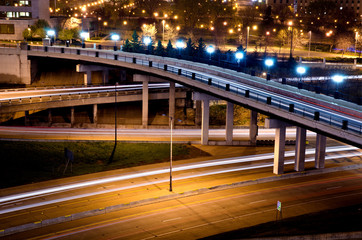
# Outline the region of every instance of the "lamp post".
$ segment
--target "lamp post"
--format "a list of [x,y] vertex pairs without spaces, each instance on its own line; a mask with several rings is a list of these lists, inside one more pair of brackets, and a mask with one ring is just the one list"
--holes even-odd
[[301,89],[302,87],[302,80],[301,82],[302,75],[306,73],[306,68],[302,66],[298,66],[296,70],[299,75],[299,77],[298,88]]
[[358,40],[359,34],[358,32],[355,32],[355,55],[357,55],[357,50],[356,52]]
[[336,88],[335,95],[334,93],[335,98],[339,98],[339,94],[338,87],[341,82],[343,82],[343,81],[345,77],[341,75],[335,75],[331,77],[333,78],[332,79],[336,84]]
[[240,51],[239,51],[235,53],[235,57],[236,57],[238,64],[239,69],[240,67],[240,63],[241,59],[245,58],[244,57],[244,53]]
[[309,45],[308,56],[310,59],[310,53],[311,43],[312,35],[312,31],[309,31]]
[[164,42],[164,32],[165,24],[165,20],[162,20],[163,29],[162,42]]
[[114,51],[117,51],[117,42],[120,38],[120,35],[116,34],[112,34],[111,37],[111,38],[114,42],[115,43],[114,47]]
[[178,48],[179,52],[179,57],[181,57],[181,51],[184,47],[185,45],[183,41],[180,40],[176,42],[176,47]]
[[149,52],[149,45],[152,41],[152,40],[149,36],[145,36],[143,39],[143,41],[146,46],[146,54],[150,53]]
[[[172,192],[172,161],[173,151],[172,147],[173,143],[173,121],[174,121],[173,117],[169,116],[168,116],[170,120],[170,178],[169,187],[169,191]],[[167,116],[166,114],[162,114],[163,116]]]
[[246,51],[247,53],[249,38],[250,28],[251,27],[247,26],[247,31],[246,44]]
[[115,131],[114,136],[115,134],[114,147],[110,157],[108,161],[108,163],[112,163],[113,161],[114,155],[116,150],[117,142],[117,87],[118,83],[116,81],[114,90],[115,92],[115,105],[114,103],[115,109],[114,108],[115,114]]
[[48,30],[47,33],[48,36],[50,36],[50,41],[52,46],[53,40],[53,36],[54,38],[54,42],[55,40],[55,31],[53,30]]
[[85,32],[81,32],[80,35],[80,36],[82,40],[82,48],[85,48],[85,42],[84,44],[85,39],[89,36],[89,33]]
[[266,79],[269,80],[270,80],[269,68],[273,66],[274,64],[274,60],[270,58],[265,59],[265,62],[264,62],[267,67],[267,74]]
[[215,48],[214,47],[210,45],[211,46],[208,46],[206,50],[209,54],[209,60],[211,60],[211,56],[212,54],[215,50]]
[[290,60],[292,58],[293,44],[293,22],[291,21],[289,21],[288,24],[290,26],[291,30],[291,38],[290,53]]

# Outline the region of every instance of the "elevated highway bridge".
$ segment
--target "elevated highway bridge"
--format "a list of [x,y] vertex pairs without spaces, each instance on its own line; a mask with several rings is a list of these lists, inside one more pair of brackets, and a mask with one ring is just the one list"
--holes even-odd
[[150,79],[162,79],[170,82],[170,116],[174,117],[175,82],[195,90],[194,99],[202,101],[202,130],[201,144],[208,144],[209,116],[209,100],[214,98],[226,100],[228,104],[226,123],[226,143],[232,144],[233,103],[252,109],[251,120],[251,128],[250,132],[251,142],[255,142],[257,134],[256,117],[257,111],[270,116],[269,126],[276,129],[274,173],[279,174],[283,172],[285,135],[285,128],[289,125],[297,126],[296,160],[295,168],[298,172],[304,169],[305,135],[307,129],[317,133],[316,168],[324,168],[324,160],[326,136],[351,144],[360,148],[362,144],[362,107],[358,105],[271,81],[239,72],[203,64],[155,56],[115,51],[109,51],[93,49],[29,46],[23,50],[17,49],[1,49],[0,54],[19,55],[21,59],[20,63],[26,65],[21,67],[31,72],[29,61],[39,58],[54,59],[66,59],[79,62],[83,67],[85,84],[91,84],[91,74],[92,66],[115,67],[128,71],[132,71],[134,80],[143,83],[143,123],[147,128],[148,103],[149,97],[148,92]]

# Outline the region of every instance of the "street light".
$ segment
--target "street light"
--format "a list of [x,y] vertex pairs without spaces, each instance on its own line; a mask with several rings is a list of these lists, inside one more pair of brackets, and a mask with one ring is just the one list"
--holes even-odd
[[267,80],[270,80],[270,74],[268,72],[269,72],[269,68],[273,66],[274,64],[274,60],[270,58],[265,59],[265,62],[264,62],[267,67],[267,76]]
[[291,38],[290,53],[290,60],[292,58],[293,44],[293,22],[291,21],[289,21],[288,24],[290,26],[291,30]]
[[308,56],[310,59],[310,53],[311,43],[312,35],[312,31],[309,31],[309,47]]
[[164,42],[164,32],[165,24],[165,20],[162,20],[163,29],[162,42]]
[[150,53],[149,52],[149,45],[152,41],[152,39],[148,36],[146,36],[143,38],[143,42],[146,46],[146,54]]
[[[173,117],[169,116],[168,116],[170,119],[170,178],[169,187],[169,191],[172,192],[172,160],[173,152],[172,148],[173,140],[173,121],[174,121]],[[166,114],[162,114],[163,116],[167,116]]]
[[181,56],[181,51],[184,47],[185,45],[183,41],[180,40],[176,42],[176,47],[178,48],[179,52],[179,56]]
[[302,80],[301,82],[302,75],[306,73],[306,68],[302,66],[298,66],[296,70],[299,75],[299,79],[298,88],[301,89],[302,87]]
[[245,58],[244,57],[244,53],[240,51],[239,51],[235,53],[235,57],[236,57],[238,63],[238,67],[240,67],[240,63],[241,59]]
[[112,34],[111,37],[111,38],[114,42],[115,40],[114,51],[117,51],[117,42],[120,38],[120,35],[116,34]]
[[247,31],[246,44],[246,49],[245,49],[247,53],[249,38],[250,28],[251,27],[247,26]]
[[81,31],[80,36],[82,40],[82,48],[85,48],[85,43],[84,42],[87,37],[89,37],[89,33],[87,32],[82,32]]
[[211,60],[211,56],[212,54],[215,50],[215,48],[214,47],[210,45],[211,46],[208,46],[206,50],[209,54],[210,55],[209,60]]
[[332,75],[332,79],[336,84],[336,93],[338,93],[338,87],[339,83],[343,82],[345,77],[341,75],[334,75],[333,77]]
[[355,55],[357,55],[357,50],[356,52],[358,40],[359,34],[357,31],[355,34]]
[[55,31],[53,30],[49,30],[48,29],[47,34],[50,38],[51,39],[51,43],[53,43],[53,36],[54,38],[54,42],[55,40]]

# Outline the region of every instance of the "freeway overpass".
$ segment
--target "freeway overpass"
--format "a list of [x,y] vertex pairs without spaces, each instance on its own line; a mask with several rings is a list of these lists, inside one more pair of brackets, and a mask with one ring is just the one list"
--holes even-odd
[[[270,123],[270,127],[277,128],[276,133],[274,172],[278,174],[283,172],[285,133],[285,127],[289,125],[297,125],[296,170],[304,170],[305,133],[307,129],[317,133],[316,168],[324,168],[324,153],[326,136],[360,147],[362,146],[362,120],[361,106],[351,103],[266,80],[261,78],[230,70],[197,63],[168,58],[133,53],[117,52],[93,49],[29,46],[23,50],[17,49],[1,49],[0,54],[11,56],[19,56],[20,69],[24,69],[23,73],[28,72],[29,79],[31,70],[29,61],[39,58],[54,59],[65,59],[79,62],[83,66],[85,84],[91,84],[91,67],[86,67],[96,65],[108,67],[116,67],[132,71],[134,79],[143,83],[143,123],[147,126],[148,102],[148,82],[153,78],[166,80],[170,82],[170,107],[170,116],[174,117],[174,82],[189,87],[201,94],[195,94],[194,99],[202,101],[202,144],[208,144],[209,116],[209,100],[215,98],[222,99],[228,101],[228,108],[226,132],[226,143],[232,143],[232,111],[234,103],[265,114],[274,119]],[[252,113],[253,130],[251,134],[255,139],[257,134],[255,114]]]

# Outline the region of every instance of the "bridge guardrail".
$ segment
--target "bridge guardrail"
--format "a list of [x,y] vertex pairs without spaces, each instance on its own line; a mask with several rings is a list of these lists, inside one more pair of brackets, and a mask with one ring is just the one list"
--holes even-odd
[[[285,98],[280,100],[265,93],[258,92],[254,90],[246,87],[234,86],[231,81],[228,86],[224,81],[213,81],[209,82],[210,78],[201,74],[186,70],[168,66],[162,63],[154,62],[147,60],[134,58],[135,57],[120,56],[115,52],[109,53],[104,51],[100,52],[95,49],[74,49],[44,46],[37,46],[35,47],[31,47],[30,50],[41,51],[65,54],[73,54],[85,56],[94,57],[126,62],[159,69],[166,71],[199,81],[218,88],[229,91],[233,88],[232,92],[235,94],[250,98],[258,102],[264,103],[278,108],[284,110],[290,110],[290,105],[295,103]],[[310,118],[313,120],[322,122],[342,129],[346,131],[350,131],[358,134],[362,134],[362,123],[349,121],[340,117],[335,117],[333,113],[327,114],[326,112],[316,111],[310,111],[312,106],[304,107],[300,107],[299,105],[295,105],[294,110],[289,112],[296,114],[303,117]]]

